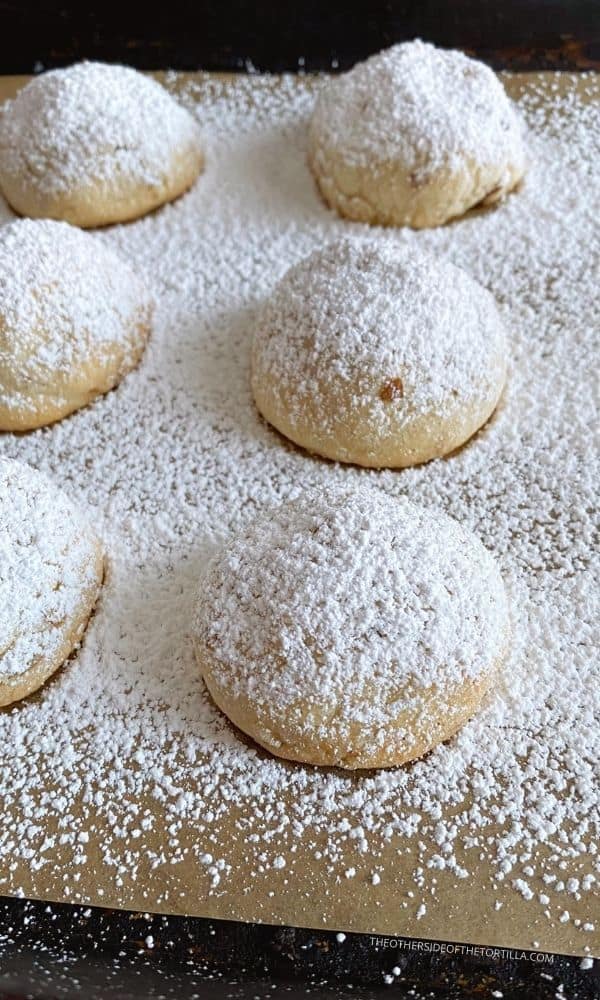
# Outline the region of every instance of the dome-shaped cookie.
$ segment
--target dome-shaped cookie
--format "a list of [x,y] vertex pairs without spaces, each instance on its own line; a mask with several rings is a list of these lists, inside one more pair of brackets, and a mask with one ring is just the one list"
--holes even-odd
[[26,465],[0,458],[0,706],[10,704],[36,690],[62,665],[80,641],[99,593],[103,576],[103,556],[100,544],[83,517],[63,492],[47,479]]
[[388,496],[375,489],[363,486],[355,491],[337,488],[310,494],[262,515],[231,538],[209,564],[204,576],[193,630],[197,660],[213,700],[240,729],[278,756],[303,762],[352,768],[389,767],[417,758],[456,732],[476,710],[508,651],[509,621],[505,590],[493,558],[473,535],[449,517]]
[[179,196],[194,182],[202,168],[203,160],[198,126],[194,118],[160,84],[131,68],[85,61],[67,68],[50,71],[34,78],[0,112],[0,187],[9,204],[21,215],[65,220],[84,228],[132,220]]
[[504,328],[493,297],[460,268],[424,253],[416,246],[406,249],[371,240],[343,239],[315,252],[291,268],[279,283],[257,321],[252,354],[252,388],[258,409],[279,431],[304,448],[331,459],[374,467],[405,467],[445,455],[466,441],[489,418],[497,403],[505,381],[507,350]]
[[93,236],[67,224],[53,221],[21,219],[0,227],[0,430],[24,431],[57,421],[113,387],[137,364],[143,352],[150,327],[152,301],[145,286],[126,261]]
[[516,186],[525,172],[522,123],[498,79],[487,66],[456,51],[442,50],[418,40],[393,46],[327,82],[318,96],[309,132],[309,161],[324,200],[346,218],[376,224],[421,227],[437,226],[475,206],[495,203]]

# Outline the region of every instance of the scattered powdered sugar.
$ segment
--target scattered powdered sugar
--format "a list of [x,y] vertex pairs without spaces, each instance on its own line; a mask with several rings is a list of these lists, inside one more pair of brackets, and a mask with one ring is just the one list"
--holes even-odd
[[504,328],[492,296],[461,269],[412,245],[409,250],[381,239],[341,238],[296,264],[282,279],[257,321],[253,352],[255,379],[268,379],[275,393],[281,392],[292,423],[302,418],[304,400],[309,399],[320,428],[332,431],[350,421],[348,410],[362,410],[372,432],[387,437],[397,429],[397,422],[436,412],[449,419],[457,408],[464,407],[501,385],[507,348]]
[[[112,393],[51,428],[25,436],[2,436],[0,450],[52,474],[75,501],[86,504],[108,550],[109,578],[81,651],[40,698],[0,714],[1,775],[0,886],[7,892],[32,891],[41,883],[62,898],[146,899],[151,907],[196,909],[203,892],[211,892],[214,912],[279,920],[286,899],[320,895],[313,905],[336,930],[335,895],[347,892],[344,913],[360,913],[365,900],[393,892],[398,928],[429,934],[442,897],[468,911],[472,899],[504,938],[515,907],[528,908],[539,941],[545,926],[593,947],[594,877],[598,878],[598,746],[597,605],[591,582],[596,484],[593,426],[600,251],[597,225],[600,143],[597,108],[579,96],[591,82],[568,78],[552,99],[535,84],[519,102],[529,128],[531,166],[523,189],[499,207],[433,231],[376,232],[346,224],[323,208],[306,165],[306,132],[315,92],[306,81],[237,80],[228,86],[206,78],[181,93],[200,117],[208,145],[206,172],[185,198],[134,224],[93,234],[96,245],[118,248],[147,278],[157,297],[155,325],[143,366]],[[488,702],[455,738],[411,766],[356,777],[289,765],[258,752],[231,729],[205,696],[188,635],[201,570],[221,542],[266,507],[297,495],[302,488],[365,483],[454,517],[478,536],[497,559],[509,593],[513,630],[511,661]],[[399,473],[365,471],[324,462],[295,449],[258,419],[249,388],[249,334],[257,313],[288,266],[350,229],[399,245],[423,247],[461,266],[497,298],[511,342],[511,370],[502,403],[488,427],[453,457]],[[570,924],[559,925],[567,878],[579,878],[581,900],[568,896]],[[525,879],[535,897],[526,902],[510,883]],[[197,881],[194,900],[176,873]],[[428,909],[417,925],[411,922],[422,903]],[[373,887],[370,873],[377,867],[383,884]],[[272,864],[278,856],[287,861],[280,873]]]
[[91,235],[66,223],[47,220],[19,219],[0,228],[0,406],[21,411],[38,410],[41,397],[51,396],[55,403],[71,377],[78,378],[78,369],[91,361],[113,356],[117,346],[124,363],[138,354],[142,327],[149,323],[151,298],[144,284],[124,258],[109,247],[100,245]]
[[[363,485],[350,489],[328,488],[263,514],[238,534],[217,554],[202,579],[195,628],[200,648],[209,650],[212,677],[231,697],[247,699],[261,718],[273,719],[273,710],[317,745],[321,741],[349,748],[354,724],[361,724],[366,750],[389,746],[407,706],[418,706],[422,688],[439,688],[439,711],[451,716],[457,685],[493,671],[507,648],[508,612],[503,586],[494,562],[480,542],[453,520]],[[433,736],[437,719],[423,717],[423,728]],[[319,706],[317,719],[308,707]]]
[[318,143],[337,151],[349,165],[375,168],[399,159],[419,182],[437,169],[461,170],[467,164],[521,166],[524,159],[522,125],[494,73],[486,66],[456,50],[444,50],[419,40],[395,45],[357,65],[349,72],[331,80],[318,99],[312,129]]
[[13,178],[25,174],[39,191],[53,194],[68,192],[74,187],[98,183],[110,186],[122,176],[140,184],[161,184],[174,152],[199,146],[198,123],[159,83],[129,67],[84,61],[66,69],[53,70],[33,78],[0,113],[0,172]]
[[[95,543],[83,519],[65,495],[48,479],[21,463],[0,458],[0,679],[22,674],[42,659],[50,660],[64,640],[63,622],[74,621],[83,593],[95,580]],[[10,757],[10,745],[4,744],[5,751]]]

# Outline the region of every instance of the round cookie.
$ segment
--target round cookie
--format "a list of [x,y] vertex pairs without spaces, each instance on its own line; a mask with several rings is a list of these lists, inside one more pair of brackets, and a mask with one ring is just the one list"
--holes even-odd
[[487,421],[497,404],[506,378],[507,352],[505,331],[493,297],[460,268],[425,253],[416,245],[407,250],[377,240],[343,239],[316,251],[290,269],[277,286],[257,321],[252,350],[252,388],[258,410],[274,427],[297,444],[326,458],[372,467],[407,467],[447,454],[465,442]]
[[87,61],[67,68],[50,71],[34,78],[0,112],[0,188],[12,208],[22,215],[64,220],[84,228],[132,220],[181,195],[196,179],[204,163],[197,121],[160,84],[131,68]]
[[277,756],[313,764],[356,768],[391,767],[419,757],[453,734],[473,715],[507,654],[510,630],[506,594],[494,559],[472,534],[448,517],[365,486],[354,490],[339,488],[306,495],[259,517],[232,538],[206,568],[193,628],[196,657],[213,700],[238,727]]
[[497,203],[520,182],[526,168],[521,121],[496,76],[487,66],[456,51],[441,50],[420,40],[398,44],[356,65],[352,70],[327,82],[318,96],[309,131],[309,162],[324,200],[343,217],[368,223],[419,228],[438,226],[476,206]]
[[103,576],[103,557],[101,545],[81,515],[65,494],[44,477],[26,465],[0,458],[0,706],[11,704],[38,689],[65,661],[81,640],[101,587]]
[[89,403],[93,398],[112,389],[139,362],[149,333],[152,309],[150,293],[128,263],[96,238],[63,222],[19,219],[0,228],[0,430],[23,431],[49,424]]

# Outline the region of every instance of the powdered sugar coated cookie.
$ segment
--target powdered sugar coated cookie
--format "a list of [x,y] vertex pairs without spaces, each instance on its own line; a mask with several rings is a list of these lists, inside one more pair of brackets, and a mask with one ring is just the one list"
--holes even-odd
[[212,697],[233,722],[276,755],[300,761],[351,768],[388,767],[416,758],[453,734],[473,714],[507,653],[509,636],[507,599],[496,564],[479,541],[452,519],[391,497],[371,487],[335,487],[308,495],[264,514],[234,536],[212,560],[203,579],[195,627],[196,655]]
[[0,187],[11,206],[22,215],[65,220],[85,228],[134,219],[177,197],[193,183],[204,165],[199,129],[195,120],[159,83],[128,67],[83,61],[66,69],[54,70],[32,79],[0,113]]
[[406,225],[418,228],[440,225],[479,204],[493,204],[514,188],[524,174],[525,160],[521,123],[499,80],[489,68],[457,51],[445,51],[419,40],[398,44],[359,64],[346,74],[328,81],[319,95],[310,127],[309,161],[324,199],[343,216],[365,222],[387,225]]
[[64,662],[82,637],[101,586],[103,574],[103,557],[101,545],[79,512],[66,496],[47,479],[26,465],[0,458],[0,706],[12,703],[39,688]]
[[74,227],[54,221],[21,219],[0,228],[0,430],[27,430],[57,421],[115,386],[137,364],[143,352],[150,327],[152,302],[144,283],[120,255]]
[[507,349],[504,327],[492,295],[461,269],[414,246],[408,249],[354,237],[344,238],[314,252],[288,271],[266,304],[258,320],[253,345],[252,384],[256,405],[269,422],[299,445],[328,458],[373,467],[407,467],[447,454],[470,438],[492,414],[500,396],[506,377]]

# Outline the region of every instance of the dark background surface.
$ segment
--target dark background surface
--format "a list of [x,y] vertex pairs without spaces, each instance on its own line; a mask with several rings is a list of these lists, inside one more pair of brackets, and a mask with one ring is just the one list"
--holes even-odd
[[144,69],[163,68],[229,70],[253,66],[260,70],[319,70],[348,67],[358,59],[393,43],[418,36],[447,47],[456,46],[473,52],[497,67],[526,68],[600,68],[600,0],[360,0],[259,0],[253,3],[242,0],[176,0],[137,2],[69,0],[0,0],[0,72],[19,74],[87,58],[122,61]]
[[[555,956],[552,962],[537,963],[527,959],[494,961],[474,954],[456,957],[422,954],[381,946],[376,947],[369,935],[348,935],[340,942],[334,933],[173,917],[0,900],[0,1000],[29,997],[98,1000],[142,1000],[266,1000],[280,996],[290,1000],[341,1000],[409,997],[413,1000],[432,998],[485,1000],[502,995],[503,1000],[593,1000],[600,998],[600,964],[582,971],[579,959]],[[9,943],[1,941],[10,926]]]
[[[444,957],[374,947],[368,936],[349,935],[343,943],[328,933],[126,913],[0,899],[0,1000],[23,998],[165,998],[213,1000],[217,998],[318,997],[381,997],[490,998],[495,995],[518,1000],[600,1000],[600,967],[582,971],[579,959],[556,956],[552,964],[512,960],[492,961],[480,956]],[[461,48],[502,69],[600,69],[600,0],[428,0],[346,3],[335,0],[194,3],[181,0],[149,3],[0,0],[0,73],[29,73],[87,58],[120,61],[142,68],[282,71],[311,71],[343,68],[391,43],[418,36],[445,46]],[[383,979],[395,966],[401,970],[390,985]]]

